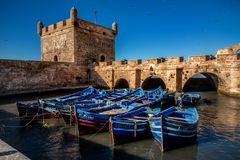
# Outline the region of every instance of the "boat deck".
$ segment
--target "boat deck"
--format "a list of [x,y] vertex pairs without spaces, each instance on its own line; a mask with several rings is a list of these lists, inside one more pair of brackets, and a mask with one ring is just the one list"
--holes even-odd
[[108,115],[112,115],[117,114],[124,113],[128,111],[127,109],[112,109],[114,110],[110,110],[99,113],[101,114]]

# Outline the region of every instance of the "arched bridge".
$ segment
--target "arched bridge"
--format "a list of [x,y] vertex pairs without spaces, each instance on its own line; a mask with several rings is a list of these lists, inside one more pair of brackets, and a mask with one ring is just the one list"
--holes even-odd
[[200,74],[207,78],[211,84],[213,89],[214,88],[220,92],[230,95],[240,96],[240,55],[239,53],[240,45],[236,45],[234,46],[222,49],[217,52],[216,56],[189,56],[188,61],[184,61],[183,57],[166,58],[141,60],[116,61],[108,62],[102,62],[98,64],[91,67],[90,80],[93,85],[108,88],[129,88],[133,89],[141,86],[145,89],[150,89],[155,88],[160,85],[163,88],[167,89],[170,91],[183,90],[188,87],[191,86],[190,81],[194,76]]

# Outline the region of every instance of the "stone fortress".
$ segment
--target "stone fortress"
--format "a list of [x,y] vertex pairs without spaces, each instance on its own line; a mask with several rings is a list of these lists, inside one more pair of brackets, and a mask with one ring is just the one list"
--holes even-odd
[[42,61],[49,61],[70,62],[74,62],[80,65],[84,65],[85,66],[92,62],[109,61],[115,60],[115,50],[114,46],[115,42],[115,37],[117,34],[117,24],[114,22],[111,29],[82,20],[78,19],[77,14],[77,10],[73,7],[70,12],[70,18],[68,19],[46,27],[44,27],[42,22],[38,22],[38,33],[41,39],[41,49]]
[[209,79],[220,93],[240,97],[240,44],[228,47],[218,50],[215,56],[190,56],[186,62],[183,57],[163,58],[140,60],[133,60],[115,61],[115,41],[118,31],[117,23],[113,22],[111,29],[79,19],[77,15],[77,10],[73,7],[70,11],[70,18],[49,26],[44,26],[42,22],[38,22],[37,28],[41,43],[41,57],[42,61],[29,61],[7,60],[0,60],[0,71],[1,75],[0,80],[1,84],[0,89],[0,95],[6,95],[33,92],[34,91],[44,91],[50,89],[57,89],[80,86],[86,84],[90,84],[96,87],[112,88],[125,87],[132,89],[139,87],[147,88],[157,82],[157,84],[170,91],[182,90],[193,76],[200,73]]

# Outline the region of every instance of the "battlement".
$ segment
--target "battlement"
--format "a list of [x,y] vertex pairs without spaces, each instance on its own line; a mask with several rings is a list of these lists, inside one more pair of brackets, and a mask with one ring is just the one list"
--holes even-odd
[[112,65],[115,66],[119,66],[128,64],[127,63],[127,61],[112,61]]
[[169,58],[163,58],[165,59],[164,63],[165,62],[169,64],[174,64],[179,63],[184,61],[184,57],[173,57]]
[[[172,57],[170,58],[163,58],[151,59],[147,59],[142,62],[142,60],[141,59],[135,60],[131,60],[115,61],[103,62],[99,62],[99,64],[94,65],[96,66],[109,66],[120,67],[124,65],[135,66],[142,65],[140,64],[150,65],[155,64],[159,64],[176,65],[179,63],[184,62],[184,58],[182,57]],[[214,61],[215,62],[217,60],[219,62],[231,61],[240,60],[240,55],[238,54],[227,54],[223,55],[218,55],[216,58],[212,56],[207,55],[203,56],[190,56],[187,63],[198,63],[210,61]]]
[[84,21],[84,20],[79,19],[78,18],[77,23],[73,24],[71,20],[72,19],[68,19],[59,22],[55,24],[54,24],[44,27],[40,30],[41,34],[40,36],[48,35],[53,33],[56,32],[72,27],[76,27],[82,31],[82,32],[89,33],[93,33],[100,34],[107,37],[112,37],[113,39],[116,34],[113,30],[99,25]]
[[127,60],[127,64],[131,65],[132,66],[142,64],[142,60],[140,59],[136,60]]
[[174,64],[179,63],[184,61],[184,58],[182,57],[171,57],[169,58],[162,58],[152,59],[148,59],[144,60],[143,64],[157,64],[161,63]]
[[142,60],[141,59],[137,60],[129,60],[115,61],[101,62],[100,62],[94,65],[97,66],[111,66],[111,65],[116,67],[125,65],[136,66],[142,64]]
[[71,23],[71,19],[66,19],[68,20],[65,20],[58,22],[55,24],[50,25],[43,28],[42,28],[40,37],[41,36],[48,35],[55,32],[60,31],[67,28],[72,27],[73,27],[73,24]]
[[116,31],[115,31],[111,29],[100,25],[85,21],[85,20],[78,19],[76,25],[77,23],[76,27],[84,32],[89,33],[93,33],[102,35],[106,37],[110,37],[114,38],[115,34],[116,36]]
[[205,62],[211,59],[210,58],[207,54],[206,56],[189,56],[188,58],[188,62],[192,63],[197,62]]
[[80,19],[78,19],[77,14],[77,10],[74,8],[72,8],[70,12],[70,18],[59,22],[55,24],[54,24],[44,27],[41,21],[38,24],[38,32],[40,36],[48,35],[54,32],[63,30],[67,28],[74,27],[75,27],[79,30],[86,33],[93,33],[102,35],[106,37],[114,38],[117,34],[117,26],[116,22],[113,22],[112,27],[112,29],[94,23],[88,22],[84,20]]
[[155,59],[145,59],[143,62],[143,64],[158,64],[162,62],[162,59],[157,58]]
[[94,66],[107,66],[111,65],[116,67],[119,66],[127,65],[131,66],[135,66],[143,64],[158,64],[163,63],[172,64],[176,64],[184,61],[183,57],[172,57],[170,58],[164,58],[150,59],[140,60],[142,59],[134,60],[130,60],[114,61],[104,62],[100,62]]

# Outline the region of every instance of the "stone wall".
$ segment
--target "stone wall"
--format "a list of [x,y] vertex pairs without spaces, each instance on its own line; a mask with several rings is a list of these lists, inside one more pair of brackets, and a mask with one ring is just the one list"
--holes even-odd
[[86,22],[82,20],[78,20],[78,25],[76,29],[75,36],[75,61],[79,64],[87,65],[88,61],[92,61],[99,62],[102,55],[104,58],[103,62],[104,61],[110,61],[115,60],[115,49],[114,45],[115,41],[115,35],[113,31],[109,29],[93,24]]
[[216,57],[208,56],[190,56],[188,61],[184,61],[182,57],[167,58],[163,59],[148,59],[143,61],[139,60],[121,61],[116,61],[100,63],[93,66],[91,71],[92,75],[91,78],[95,85],[100,86],[104,86],[110,88],[114,88],[116,82],[120,79],[125,79],[129,84],[129,88],[133,89],[142,86],[143,82],[150,77],[157,77],[161,79],[164,83],[170,92],[171,91],[182,90],[184,86],[189,79],[196,74],[202,74],[209,78],[211,78],[216,85],[219,92],[230,95],[236,96],[240,96],[240,58],[239,54],[224,54],[216,55]]
[[26,61],[4,60],[0,60],[0,96],[6,95],[23,93],[27,92],[42,91],[50,89],[65,87],[69,87],[81,85],[87,82],[87,68],[79,66],[73,63],[53,62]]
[[70,20],[66,20],[68,21],[63,21],[59,22],[56,24],[45,27],[42,30],[40,38],[41,38],[41,55],[42,61],[50,61],[69,62],[74,62],[74,28]]

